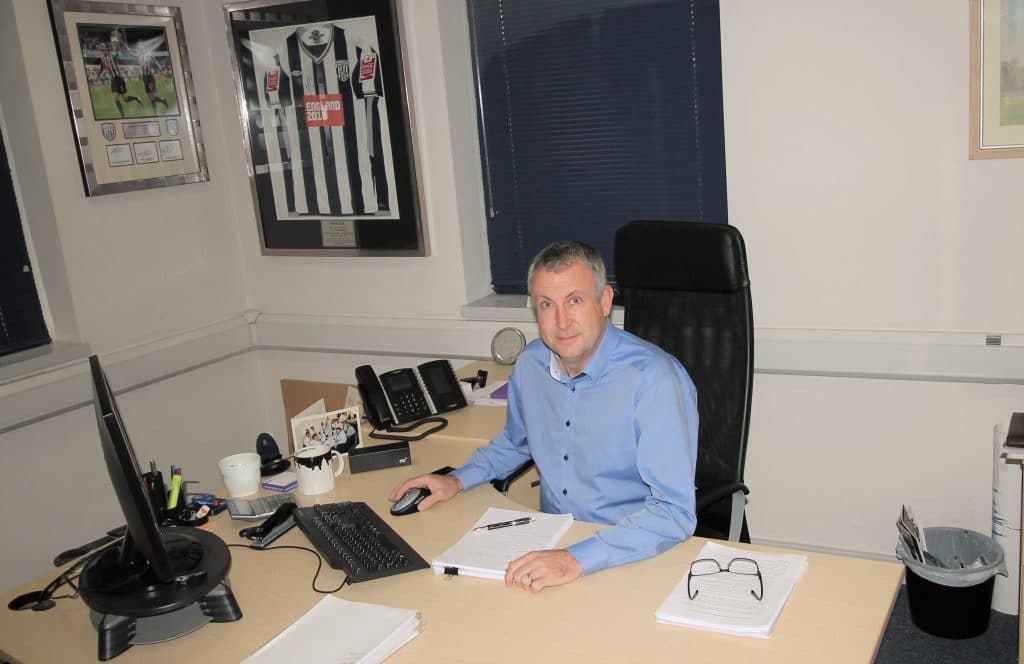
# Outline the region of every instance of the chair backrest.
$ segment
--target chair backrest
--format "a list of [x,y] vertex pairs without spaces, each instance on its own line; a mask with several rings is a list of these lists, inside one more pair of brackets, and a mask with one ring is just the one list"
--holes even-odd
[[753,318],[744,241],[737,228],[724,224],[698,222],[634,221],[617,230],[615,241],[615,280],[624,305],[624,329],[655,344],[679,359],[689,373],[697,389],[700,422],[696,482],[698,489],[743,480],[752,390],[753,360]]

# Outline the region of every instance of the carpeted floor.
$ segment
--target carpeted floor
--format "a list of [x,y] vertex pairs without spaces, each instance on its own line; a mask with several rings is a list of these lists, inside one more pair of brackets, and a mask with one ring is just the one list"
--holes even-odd
[[916,627],[910,618],[905,585],[900,591],[875,664],[1015,664],[1017,660],[1018,617],[993,611],[987,631],[980,636],[966,639],[949,639],[930,635]]

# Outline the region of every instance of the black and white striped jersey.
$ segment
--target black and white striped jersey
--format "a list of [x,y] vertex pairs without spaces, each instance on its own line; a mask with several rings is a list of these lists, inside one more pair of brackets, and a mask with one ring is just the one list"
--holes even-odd
[[374,48],[337,25],[329,23],[298,27],[273,54],[273,65],[265,68],[262,79],[262,101],[264,105],[264,133],[269,161],[280,165],[270,169],[275,192],[284,192],[288,212],[298,215],[374,215],[386,213],[390,207],[388,174],[381,151],[387,128],[379,53]]

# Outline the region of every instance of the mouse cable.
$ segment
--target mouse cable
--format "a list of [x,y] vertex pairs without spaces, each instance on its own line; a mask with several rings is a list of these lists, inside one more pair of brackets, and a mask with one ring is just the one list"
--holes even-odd
[[317,557],[317,568],[311,583],[311,588],[316,592],[322,594],[332,594],[338,591],[350,582],[347,576],[338,587],[331,590],[321,590],[316,587],[316,582],[322,569],[323,560],[319,553],[312,549],[305,547],[293,545],[284,545],[272,546],[261,549],[254,549],[253,547],[243,544],[228,544],[229,547],[235,547],[255,551],[268,551],[288,549],[294,549],[308,552]]

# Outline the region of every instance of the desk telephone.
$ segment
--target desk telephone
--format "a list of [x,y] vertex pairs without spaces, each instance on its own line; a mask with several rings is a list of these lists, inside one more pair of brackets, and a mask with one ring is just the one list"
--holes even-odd
[[446,360],[436,360],[422,364],[415,368],[403,368],[377,375],[369,364],[355,368],[358,388],[367,418],[376,429],[387,429],[395,425],[418,421],[431,416],[465,407],[467,403],[450,362]]

